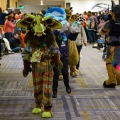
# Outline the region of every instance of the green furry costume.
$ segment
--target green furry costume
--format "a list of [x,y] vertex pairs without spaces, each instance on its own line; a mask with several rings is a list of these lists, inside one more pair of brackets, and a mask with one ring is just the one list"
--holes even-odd
[[[53,34],[51,29],[56,29],[61,27],[61,24],[55,20],[51,19],[51,16],[43,17],[39,15],[35,16],[31,15],[28,14],[27,17],[17,23],[17,26],[21,27],[27,30],[29,30],[26,35],[25,40],[26,45],[22,53],[23,61],[24,64],[23,75],[25,77],[32,71],[33,82],[34,88],[34,94],[36,107],[32,110],[32,113],[37,114],[41,112],[42,112],[42,117],[45,118],[49,118],[53,116],[52,109],[52,103],[51,98],[52,94],[52,90],[53,70],[52,71],[53,66],[55,66],[59,68],[61,68],[62,64],[60,60],[60,55],[58,47],[55,41],[55,38]],[[32,65],[32,69],[31,67]]]

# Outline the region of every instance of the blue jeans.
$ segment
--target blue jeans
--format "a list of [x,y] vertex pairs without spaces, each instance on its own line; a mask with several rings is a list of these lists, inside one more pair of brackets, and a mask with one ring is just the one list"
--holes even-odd
[[17,48],[13,48],[12,51],[15,52],[19,52],[20,51],[20,47],[15,47]]
[[9,42],[10,40],[13,35],[14,34],[10,32],[6,32],[8,33],[5,33],[5,37]]
[[88,34],[89,40],[90,43],[94,43],[96,40],[96,34],[94,33],[97,33],[93,30],[88,30]]

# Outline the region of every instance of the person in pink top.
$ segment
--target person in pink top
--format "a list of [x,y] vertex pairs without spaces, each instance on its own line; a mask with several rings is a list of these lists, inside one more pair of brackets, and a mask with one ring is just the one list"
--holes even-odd
[[12,16],[8,16],[8,18],[5,22],[4,28],[5,34],[5,38],[9,39],[8,40],[8,42],[13,35],[14,31],[14,30],[16,26],[12,21],[13,21],[13,17]]
[[101,19],[99,24],[98,25],[98,32],[99,32],[101,28],[105,25],[106,22],[102,19]]

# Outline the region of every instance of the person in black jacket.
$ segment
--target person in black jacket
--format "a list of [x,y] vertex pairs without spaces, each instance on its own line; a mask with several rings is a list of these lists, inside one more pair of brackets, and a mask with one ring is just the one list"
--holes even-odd
[[19,33],[14,33],[13,37],[10,39],[10,46],[13,52],[19,52],[20,50],[21,43],[20,42],[19,37]]
[[[69,95],[71,92],[71,88],[69,84],[69,74],[68,70],[69,72],[68,64],[69,66],[68,59],[69,54],[68,49],[68,40],[67,36],[68,37],[66,33],[65,32],[61,32],[57,30],[54,30],[53,32],[56,38],[56,41],[59,47],[60,55],[60,60],[62,61],[63,65],[62,69],[61,70],[61,74],[62,72],[64,84],[66,88],[66,91]],[[53,87],[52,85],[53,89],[53,93],[52,97],[55,98],[57,98],[58,86],[58,81],[60,73],[60,69],[59,69],[55,67],[53,67],[54,74],[53,79]]]

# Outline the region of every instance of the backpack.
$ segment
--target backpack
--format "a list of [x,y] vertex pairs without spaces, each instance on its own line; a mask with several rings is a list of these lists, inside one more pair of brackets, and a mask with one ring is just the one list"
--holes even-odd
[[94,29],[95,27],[95,21],[96,20],[92,19],[91,24],[91,29]]
[[96,23],[94,19],[93,18],[89,18],[88,23],[89,21],[88,28],[89,29],[96,29]]

